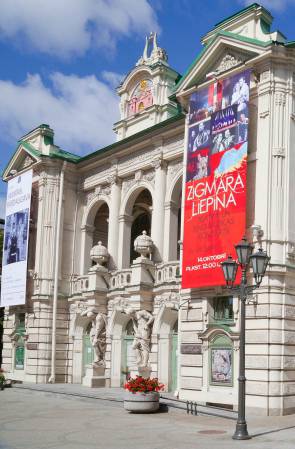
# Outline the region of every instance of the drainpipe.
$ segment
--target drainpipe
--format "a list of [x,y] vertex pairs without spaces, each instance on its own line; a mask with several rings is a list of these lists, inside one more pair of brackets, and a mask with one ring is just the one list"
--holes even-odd
[[55,262],[54,271],[54,286],[53,299],[52,322],[52,337],[51,360],[51,374],[49,379],[49,383],[55,383],[56,371],[56,333],[57,311],[58,292],[59,264],[60,242],[61,226],[62,204],[63,199],[64,183],[64,173],[66,165],[66,162],[64,162],[61,171],[60,175],[59,196],[58,202],[57,221],[56,231],[55,252],[54,258]]
[[[177,380],[176,391],[174,392],[174,396],[178,398],[177,399],[179,398],[180,388],[180,384],[181,366],[180,362],[181,342],[181,334],[180,330],[181,326],[181,303],[179,303],[178,314],[178,331],[177,350]],[[181,293],[181,288],[179,290]],[[180,295],[179,298],[181,297]]]
[[[181,216],[181,223],[180,260],[180,272],[182,276],[183,246],[184,232],[184,219],[185,199],[186,177],[187,154],[188,140],[188,132],[189,116],[190,115],[186,114],[185,124],[184,147],[183,169],[182,190]],[[180,390],[181,366],[181,330],[181,309],[184,304],[190,300],[186,300],[181,303],[181,293],[182,287],[180,283],[179,288],[179,299],[178,322],[178,333],[177,356],[177,387],[174,396],[179,397]]]

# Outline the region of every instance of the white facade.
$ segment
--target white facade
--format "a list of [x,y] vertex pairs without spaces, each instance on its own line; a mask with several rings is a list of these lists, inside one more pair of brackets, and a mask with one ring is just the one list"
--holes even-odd
[[[209,83],[206,74],[214,72],[213,77],[225,77],[248,68],[252,69],[250,98],[251,118],[249,136],[247,234],[252,237],[253,225],[260,226],[261,232],[254,232],[254,243],[260,241],[271,257],[270,267],[259,290],[247,307],[246,346],[247,408],[256,414],[292,414],[295,409],[295,272],[295,224],[293,171],[295,167],[294,148],[294,82],[295,64],[293,44],[287,42],[281,32],[270,33],[271,16],[265,9],[255,4],[219,24],[203,38],[204,49],[183,78],[176,84],[178,74],[168,66],[166,53],[157,46],[155,35],[149,37],[143,56],[119,87],[121,120],[114,125],[119,141],[82,159],[64,152],[53,144],[53,131],[46,125],[42,125],[22,138],[16,152],[4,174],[5,180],[29,168],[34,170],[33,182],[27,301],[26,306],[6,308],[5,313],[3,367],[12,378],[35,382],[68,382],[95,385],[120,386],[128,373],[142,372],[159,377],[169,391],[177,391],[180,398],[205,403],[226,404],[237,408],[237,384],[239,341],[239,305],[238,298],[224,299],[224,309],[218,309],[218,299],[229,295],[225,288],[181,290],[180,274],[181,244],[181,208],[183,161],[186,144],[185,121],[189,95],[199,86]],[[233,385],[213,385],[210,376],[212,349],[225,347],[232,352]],[[149,353],[148,365],[138,368],[132,347],[134,339],[130,308],[137,323],[149,322],[146,337]],[[99,335],[103,354],[101,362],[93,365],[93,330]],[[134,239],[146,231],[151,240],[145,235],[137,254],[133,252]],[[96,329],[98,315],[106,322],[105,334]],[[16,369],[15,358],[24,353],[23,367]],[[99,241],[103,243],[94,250],[95,266],[90,257],[90,251]]]

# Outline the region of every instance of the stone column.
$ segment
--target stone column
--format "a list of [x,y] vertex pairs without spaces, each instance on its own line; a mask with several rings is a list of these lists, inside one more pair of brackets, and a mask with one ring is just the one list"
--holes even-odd
[[91,265],[90,255],[90,251],[93,245],[93,238],[94,226],[88,225],[86,225],[81,227],[81,241],[82,243],[81,248],[83,248],[83,251],[81,255],[81,261],[80,272],[82,275],[87,273],[88,270]]
[[163,262],[173,261],[177,260],[178,236],[177,237],[178,227],[178,211],[179,209],[178,204],[171,200],[172,201],[165,202],[164,208],[165,210],[165,238],[163,242],[164,247],[163,252]]
[[154,160],[153,165],[155,169],[155,192],[153,204],[152,219],[152,223],[151,236],[155,246],[153,258],[155,262],[159,262],[163,260],[164,235],[165,237],[164,228],[164,221],[165,216],[164,209],[164,205],[166,189],[166,182],[167,168],[166,164],[161,158]]
[[55,240],[58,197],[59,188],[58,171],[52,173],[48,173],[40,178],[39,183],[39,201],[37,225],[36,240],[36,247],[35,270],[40,281],[39,289],[38,293],[44,295],[52,295],[52,290],[51,289],[53,280],[54,260]]
[[110,255],[109,266],[112,270],[117,268],[118,264],[118,245],[119,223],[119,212],[121,196],[121,183],[117,176],[113,176],[110,178],[111,188],[111,198],[109,214],[108,239],[108,251]]
[[119,217],[119,236],[117,236],[118,242],[118,269],[128,268],[130,264],[130,252],[131,232],[132,220],[132,216],[125,214],[121,214]]

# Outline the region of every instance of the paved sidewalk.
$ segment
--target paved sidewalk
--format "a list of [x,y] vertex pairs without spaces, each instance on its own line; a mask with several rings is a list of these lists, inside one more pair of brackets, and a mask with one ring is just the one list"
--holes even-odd
[[[63,395],[76,396],[83,398],[89,398],[123,403],[124,388],[90,388],[77,384],[36,384],[25,382],[24,383],[14,384],[14,388],[25,389]],[[188,409],[190,414],[205,414],[221,416],[235,419],[237,414],[236,412],[219,409],[215,407],[208,407],[200,405],[193,403],[187,404],[186,401],[179,401],[174,397],[172,393],[165,393],[161,393],[161,403],[170,408],[176,408],[182,410],[186,413]]]
[[168,413],[158,413],[149,415],[131,414],[123,409],[122,403],[105,399],[101,400],[93,400],[93,398],[64,395],[18,388],[10,388],[0,393],[0,449],[7,449],[193,449],[212,449],[216,447],[220,449],[244,448],[255,449],[295,449],[295,431],[294,416],[258,418],[254,417],[248,420],[249,430],[253,438],[247,441],[233,441],[231,438],[236,422],[221,417],[195,416],[188,415],[177,409],[170,409]]

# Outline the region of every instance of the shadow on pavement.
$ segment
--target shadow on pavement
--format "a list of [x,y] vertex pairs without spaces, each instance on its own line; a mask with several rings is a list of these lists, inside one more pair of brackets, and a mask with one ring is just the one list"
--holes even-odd
[[290,426],[288,427],[277,429],[272,430],[258,433],[254,434],[251,434],[251,436],[252,438],[265,435],[268,434],[275,433],[286,430],[293,429],[295,428],[295,426]]

